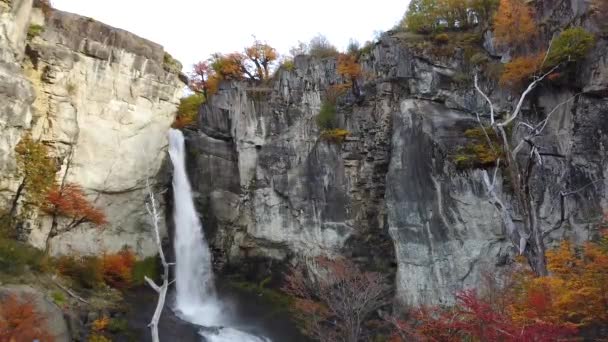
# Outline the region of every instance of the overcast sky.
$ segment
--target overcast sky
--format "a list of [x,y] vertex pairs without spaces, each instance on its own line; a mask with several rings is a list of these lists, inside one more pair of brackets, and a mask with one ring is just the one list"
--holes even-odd
[[240,0],[97,0],[52,0],[53,6],[59,9],[84,15],[126,30],[163,45],[165,49],[184,64],[187,72],[195,61],[206,59],[211,53],[240,51],[253,40],[252,35],[268,43],[285,55],[299,40],[307,42],[318,33],[322,33],[335,45],[341,49],[345,48],[350,38],[354,38],[362,43],[373,38],[375,31],[384,31],[391,28],[403,16],[408,4],[408,0],[306,0],[294,1],[268,0],[264,1]]

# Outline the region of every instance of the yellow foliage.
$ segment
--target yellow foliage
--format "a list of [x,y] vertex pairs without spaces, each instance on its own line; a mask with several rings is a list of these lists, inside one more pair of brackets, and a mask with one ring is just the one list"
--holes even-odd
[[351,133],[350,131],[343,129],[338,128],[336,129],[332,129],[323,131],[320,136],[323,139],[331,142],[340,143],[344,141]]
[[24,182],[26,191],[26,197],[28,201],[35,205],[40,205],[44,199],[46,194],[55,184],[55,175],[57,168],[55,161],[49,154],[48,147],[42,143],[35,141],[29,136],[24,136],[15,148],[19,169],[24,178]]
[[104,316],[100,318],[93,321],[91,329],[96,332],[100,332],[106,330],[110,322],[110,319],[106,316]]
[[512,316],[516,321],[526,324],[530,324],[540,321],[554,323],[560,323],[564,322],[577,326],[584,326],[592,324],[608,324],[608,251],[602,247],[602,243],[588,243],[583,246],[581,253],[577,253],[570,242],[565,241],[557,248],[547,252],[547,265],[551,275],[544,277],[523,276],[519,290],[510,309]]
[[351,55],[341,54],[338,58],[338,63],[337,70],[340,75],[349,79],[353,80],[357,78],[361,75],[361,66],[357,61],[356,57]]

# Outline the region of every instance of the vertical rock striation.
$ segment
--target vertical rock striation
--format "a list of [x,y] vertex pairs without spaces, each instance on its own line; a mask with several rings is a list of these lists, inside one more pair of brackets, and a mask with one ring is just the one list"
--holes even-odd
[[[496,273],[517,254],[507,238],[495,207],[489,202],[479,166],[463,166],[457,162],[465,147],[475,142],[464,131],[478,127],[477,114],[487,112],[487,104],[472,88],[472,75],[481,70],[469,62],[471,51],[457,46],[443,54],[441,48],[417,44],[412,37],[400,32],[388,32],[363,56],[362,98],[344,95],[338,103],[338,123],[353,134],[339,145],[322,140],[314,119],[320,108],[322,96],[331,85],[343,82],[336,74],[336,59],[319,60],[302,56],[296,58],[294,71],[280,70],[268,87],[228,82],[200,109],[199,130],[189,132],[190,172],[194,187],[199,193],[198,202],[215,248],[217,267],[257,264],[262,260],[284,261],[295,255],[344,255],[394,275],[398,298],[409,304],[451,302],[455,290],[480,284],[483,273]],[[605,56],[608,42],[600,37],[595,47],[567,84],[546,82],[533,93],[523,110],[524,121],[539,122],[557,105],[583,92],[553,113],[543,134],[543,164],[535,170],[531,185],[548,246],[566,238],[580,242],[594,237],[606,206],[606,119],[608,109]],[[573,0],[558,8],[552,5],[538,10],[540,18],[552,18],[555,27],[548,25],[546,35],[559,31],[561,23],[571,22],[597,32],[595,19],[581,14],[587,12],[584,2]],[[496,105],[497,114],[511,109],[513,104],[509,94],[497,87],[495,79],[486,74],[481,83]],[[472,53],[479,53],[495,64],[501,60],[488,31]],[[510,185],[500,177],[496,188],[505,203],[512,206]],[[525,132],[517,126],[511,131],[515,140]]]

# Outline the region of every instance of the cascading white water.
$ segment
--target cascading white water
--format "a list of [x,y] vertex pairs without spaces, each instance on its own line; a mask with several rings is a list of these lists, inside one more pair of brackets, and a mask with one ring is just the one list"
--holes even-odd
[[195,324],[208,327],[213,326],[222,327],[212,332],[202,332],[209,342],[233,341],[238,342],[271,342],[266,338],[258,337],[248,334],[237,329],[225,327],[229,320],[225,308],[218,299],[215,292],[211,262],[211,255],[203,231],[202,226],[193,203],[191,188],[185,168],[185,150],[184,137],[181,131],[172,129],[169,132],[169,153],[174,168],[173,181],[174,209],[175,236],[174,245],[176,260],[175,271],[176,285],[175,310],[181,318]]

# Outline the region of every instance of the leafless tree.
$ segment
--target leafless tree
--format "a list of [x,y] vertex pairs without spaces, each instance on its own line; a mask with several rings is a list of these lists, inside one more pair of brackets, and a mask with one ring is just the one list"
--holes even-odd
[[170,284],[169,281],[169,268],[170,264],[167,262],[162,248],[162,244],[160,236],[160,230],[159,225],[160,215],[158,211],[155,196],[150,185],[149,180],[146,181],[146,188],[148,193],[149,203],[146,203],[146,208],[153,224],[155,236],[154,236],[162,266],[163,266],[162,283],[159,287],[151,278],[145,277],[146,282],[159,294],[157,306],[149,326],[151,330],[152,338],[152,342],[159,342],[158,325],[159,320],[165,303],[167,291]]
[[345,259],[329,260],[324,258],[304,261],[305,266],[296,267],[286,278],[285,291],[295,297],[294,312],[302,324],[304,333],[319,341],[325,342],[334,341],[355,342],[360,341],[364,334],[363,325],[375,311],[388,303],[390,288],[384,276],[379,273],[362,271],[353,263]]
[[[522,107],[530,93],[549,75],[556,71],[562,64],[558,64],[547,71],[535,76],[519,97],[515,107],[511,113],[501,120],[496,117],[493,103],[480,87],[476,75],[474,81],[475,90],[485,99],[489,106],[489,123],[484,124],[478,114],[477,118],[490,148],[494,149],[494,145],[491,140],[487,130],[493,130],[503,151],[493,151],[502,157],[496,161],[496,166],[492,176],[484,169],[483,174],[483,180],[486,186],[491,201],[498,210],[509,237],[514,245],[527,259],[534,272],[539,275],[547,275],[547,268],[545,256],[544,231],[538,216],[538,210],[531,187],[531,179],[536,166],[542,165],[545,156],[537,140],[543,133],[551,116],[563,105],[573,100],[578,94],[559,104],[546,114],[545,118],[533,126],[518,119],[521,113]],[[505,205],[495,190],[497,175],[502,164],[513,188],[514,202],[513,212]],[[505,129],[508,126],[516,123],[527,132],[512,146]],[[515,217],[520,220],[522,224],[514,224]],[[545,60],[551,48],[550,44]]]

